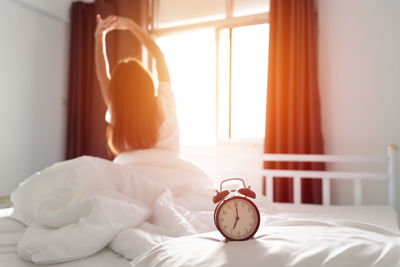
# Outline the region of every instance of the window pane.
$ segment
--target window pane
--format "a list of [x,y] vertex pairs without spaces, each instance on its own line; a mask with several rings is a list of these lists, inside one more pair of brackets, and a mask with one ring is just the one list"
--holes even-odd
[[268,12],[270,8],[270,5],[269,0],[234,0],[233,13],[234,16],[241,16],[255,14],[259,13]]
[[219,33],[219,41],[218,76],[218,139],[229,139],[229,62],[230,58],[229,51],[229,29],[222,29]]
[[257,25],[235,28],[233,29],[232,36],[232,109],[231,137],[248,139],[259,138],[264,138],[265,129],[266,96],[268,65],[268,52],[269,26],[266,24]]
[[155,19],[156,17],[155,26],[157,28],[162,28],[204,21],[210,20],[221,19],[225,18],[225,0],[157,0],[156,2]]
[[216,63],[215,32],[211,29],[195,30],[168,35],[157,39],[159,45],[165,55],[170,72],[172,87],[175,93],[180,131],[181,145],[211,145],[215,144],[216,138],[216,79],[215,75]]

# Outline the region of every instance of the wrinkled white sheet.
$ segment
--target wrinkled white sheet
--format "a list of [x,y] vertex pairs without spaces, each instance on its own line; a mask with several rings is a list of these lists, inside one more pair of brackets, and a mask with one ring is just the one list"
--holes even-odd
[[146,150],[122,154],[113,162],[91,157],[84,157],[56,164],[27,179],[11,196],[15,209],[12,217],[28,226],[18,243],[18,253],[23,259],[37,263],[54,263],[74,260],[92,255],[106,247],[131,260],[131,266],[244,266],[354,266],[400,266],[400,236],[391,222],[386,225],[376,225],[374,220],[366,222],[351,220],[351,214],[340,221],[316,216],[312,219],[291,217],[296,210],[285,214],[276,206],[268,204],[265,198],[258,196],[256,201],[262,215],[262,223],[254,239],[243,242],[225,242],[214,226],[212,196],[216,187],[204,173],[194,165],[179,158],[174,153],[160,150]]
[[302,220],[290,219],[265,224],[261,226],[254,239],[242,242],[225,242],[219,233],[214,232],[171,239],[155,247],[137,258],[131,263],[131,267],[164,266],[250,266],[254,267],[263,266],[308,267],[333,266],[337,267],[352,266],[360,266],[365,267],[372,266],[391,267],[400,266],[400,240],[398,234],[372,225],[358,222],[344,221],[331,222],[312,220]]

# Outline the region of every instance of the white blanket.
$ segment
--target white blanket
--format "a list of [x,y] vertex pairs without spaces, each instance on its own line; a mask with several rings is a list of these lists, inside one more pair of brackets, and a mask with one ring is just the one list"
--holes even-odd
[[114,162],[92,157],[83,157],[58,163],[27,179],[10,195],[15,208],[12,216],[28,226],[18,245],[18,253],[23,259],[39,263],[56,263],[87,257],[107,246],[116,252],[132,260],[132,266],[149,266],[153,265],[168,266],[235,266],[240,265],[263,266],[400,266],[400,238],[398,233],[375,225],[347,220],[333,222],[322,219],[298,220],[280,216],[264,199],[257,195],[257,205],[261,209],[262,223],[254,239],[243,242],[225,242],[214,226],[212,197],[215,189],[207,175],[194,165],[181,159],[171,152],[152,149],[121,154]]
[[[12,193],[11,198],[15,208],[12,217],[29,226],[18,244],[18,253],[23,259],[39,263],[53,263],[73,260],[89,256],[108,245],[117,252],[132,259],[150,248],[156,243],[163,241],[170,237],[197,233],[208,230],[209,222],[203,225],[200,210],[209,209],[213,206],[211,199],[212,192],[211,183],[207,175],[194,165],[181,159],[174,152],[152,149],[121,156],[114,162],[92,157],[82,157],[68,161],[58,163],[28,178]],[[196,200],[208,198],[206,202]]]

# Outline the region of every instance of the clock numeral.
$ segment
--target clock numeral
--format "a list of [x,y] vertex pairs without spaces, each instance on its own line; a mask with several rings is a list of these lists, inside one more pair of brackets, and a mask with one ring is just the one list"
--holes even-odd
[[224,210],[223,213],[223,215],[226,215],[227,213],[228,212]]
[[231,205],[228,205],[227,208],[230,209],[231,209]]
[[237,233],[237,236],[240,236],[241,234],[241,232],[239,230]]
[[224,218],[221,218],[221,222],[224,222]]
[[248,212],[251,212],[251,210],[252,209],[248,208]]
[[227,227],[227,225],[222,226],[224,227],[225,230]]

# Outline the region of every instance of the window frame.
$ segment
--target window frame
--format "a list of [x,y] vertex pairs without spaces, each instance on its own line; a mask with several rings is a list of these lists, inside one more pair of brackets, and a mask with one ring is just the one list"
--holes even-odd
[[[231,78],[232,68],[232,28],[263,24],[269,24],[270,20],[270,16],[269,12],[265,12],[242,16],[233,17],[233,8],[234,0],[225,0],[225,18],[221,19],[211,20],[202,22],[190,23],[182,25],[159,28],[154,28],[154,20],[155,8],[157,8],[157,0],[152,0],[150,9],[148,30],[151,35],[155,39],[166,35],[180,32],[202,28],[213,28],[215,33],[216,47],[216,84],[215,88],[216,98],[216,129],[215,133],[216,137],[216,145],[237,144],[247,144],[251,146],[260,146],[264,143],[264,139],[233,139],[231,136],[231,118],[229,118],[229,135],[228,139],[220,139],[218,135],[219,131],[219,60],[220,56],[219,51],[220,32],[224,29],[229,29],[230,54],[229,67],[229,93],[231,96],[232,76]],[[229,101],[229,117],[231,117],[231,98]]]

